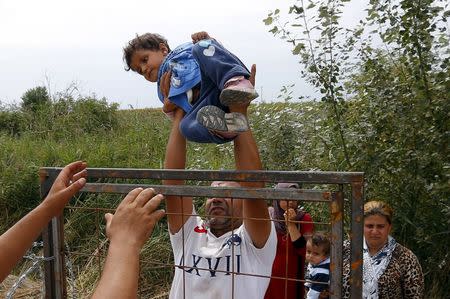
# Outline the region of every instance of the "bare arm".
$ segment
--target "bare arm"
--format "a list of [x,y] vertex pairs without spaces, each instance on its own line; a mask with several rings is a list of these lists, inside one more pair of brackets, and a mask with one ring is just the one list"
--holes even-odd
[[[267,202],[263,199],[251,200],[243,199],[243,210],[244,224],[256,248],[263,248],[271,232],[271,223],[267,206]],[[256,142],[251,131],[250,130],[238,135],[234,141],[234,152],[237,170],[261,170],[262,166]],[[230,111],[237,112],[247,115],[247,111],[248,105],[235,105],[230,107]],[[264,183],[256,182],[242,182],[241,185],[248,187],[264,187]],[[252,64],[250,81],[254,86],[255,82],[256,66]]]
[[65,166],[56,179],[48,195],[41,204],[24,217],[0,237],[0,283],[7,276],[15,265],[22,257],[26,251],[36,239],[51,219],[51,218],[61,214],[65,205],[67,204],[71,197],[83,187],[86,181],[84,177],[86,176],[86,163],[78,161]]
[[[184,111],[172,103],[171,113],[172,119],[172,126],[167,144],[164,165],[164,169],[185,169],[186,161],[186,140],[179,130],[180,123],[184,115]],[[166,198],[166,206],[168,221],[169,231],[173,234],[177,233],[185,223],[189,216],[182,216],[192,214],[193,206],[192,197],[168,196]],[[164,102],[170,102],[167,97],[170,89],[170,84],[171,72],[167,72],[162,76],[160,85],[161,91],[165,98]],[[183,185],[185,181],[179,180],[163,180],[163,185]]]
[[292,222],[295,221],[296,213],[293,208],[289,208],[284,214],[284,216],[286,223],[287,229],[289,233],[292,242],[296,241],[297,240],[301,237],[301,232],[300,232],[296,222]]
[[[176,109],[169,138],[167,145],[164,165],[166,169],[184,169],[186,162],[186,140],[179,130],[179,125],[183,117],[184,113],[181,109]],[[167,196],[166,199],[166,208],[167,212],[169,231],[173,234],[177,233],[182,227],[189,217],[190,216],[183,216],[192,214],[193,206],[193,202],[191,197]],[[179,180],[164,180],[163,185],[183,185],[185,181]]]
[[126,196],[117,209],[115,215],[110,214],[106,214],[105,217],[107,223],[106,230],[110,244],[102,275],[92,297],[93,299],[102,298],[119,299],[137,298],[139,271],[139,258],[141,249],[152,233],[154,226],[164,215],[164,210],[156,210],[163,198],[162,194],[155,196],[153,188],[146,189],[138,188],[133,190]]

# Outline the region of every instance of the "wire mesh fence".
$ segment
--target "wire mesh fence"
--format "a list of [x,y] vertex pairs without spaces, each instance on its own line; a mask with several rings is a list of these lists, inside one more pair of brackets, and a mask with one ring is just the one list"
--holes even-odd
[[[113,212],[123,196],[136,187],[153,187],[157,193],[184,197],[194,197],[194,213],[181,213],[186,217],[205,217],[204,203],[206,198],[212,197],[248,200],[264,199],[269,202],[273,200],[289,200],[312,206],[321,206],[322,214],[313,222],[316,227],[329,232],[331,244],[330,260],[330,298],[341,298],[343,251],[344,234],[348,231],[351,249],[352,270],[350,279],[352,298],[361,297],[362,261],[362,236],[363,174],[356,172],[245,171],[170,170],[89,168],[88,173],[88,182],[82,191],[82,195],[73,200],[66,208],[63,216],[53,219],[43,234],[44,254],[45,298],[84,298],[90,295],[101,274],[108,247],[103,218],[105,212]],[[210,261],[202,264],[198,259],[189,264],[183,250],[182,259],[174,261],[166,222],[164,218],[155,228],[152,236],[143,249],[141,256],[141,268],[139,288],[140,298],[167,298],[174,273],[178,269],[185,274],[206,275],[230,275],[231,298],[237,298],[234,291],[236,277],[249,276],[255,279],[274,279],[284,281],[286,288],[292,281],[302,285],[306,280],[302,277],[275,276],[255,273],[244,273],[240,268],[240,256],[232,253],[228,259],[225,268],[216,268],[218,261]],[[61,168],[42,168],[40,172],[41,180],[41,196],[45,196]],[[222,187],[212,187],[208,185],[212,181],[265,182],[268,188]],[[309,187],[302,189],[274,189],[271,185],[278,182],[295,182]],[[161,185],[161,180],[185,180],[187,185]],[[225,245],[234,248],[239,240],[229,239]],[[231,216],[231,221],[244,219],[238,216]],[[183,246],[185,233],[182,228]],[[270,219],[275,222],[282,220]],[[296,221],[301,225],[303,221]]]

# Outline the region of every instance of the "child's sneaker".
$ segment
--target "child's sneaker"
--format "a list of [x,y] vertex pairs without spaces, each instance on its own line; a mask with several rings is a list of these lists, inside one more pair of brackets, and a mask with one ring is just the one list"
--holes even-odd
[[258,97],[258,93],[255,90],[252,84],[243,76],[234,77],[229,80],[225,83],[224,88],[221,93],[219,98],[222,104],[226,106],[229,106],[233,104],[244,104],[249,103],[253,100]]
[[224,135],[220,133],[239,133],[244,132],[249,130],[248,122],[246,116],[240,113],[234,112],[226,113],[222,110],[216,106],[209,105],[200,109],[197,113],[196,120],[201,124],[209,130],[219,133],[219,135]]

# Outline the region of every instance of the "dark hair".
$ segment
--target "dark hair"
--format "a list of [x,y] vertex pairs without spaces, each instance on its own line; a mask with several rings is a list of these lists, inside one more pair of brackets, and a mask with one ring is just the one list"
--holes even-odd
[[[281,208],[280,204],[280,200],[273,200],[272,203],[273,209],[269,209],[270,217],[274,220],[279,220],[274,222],[277,233],[287,234],[287,230],[284,215],[285,211]],[[291,188],[295,189],[299,189],[299,185],[296,183],[278,183],[275,187],[275,189]],[[300,209],[296,209],[296,216],[294,221],[301,221],[305,213],[304,211]]]
[[324,255],[327,256],[330,254],[330,240],[327,234],[322,232],[315,232],[308,240],[307,242],[311,242],[312,245],[322,248]]
[[142,49],[147,50],[151,50],[156,51],[160,49],[160,44],[163,43],[167,48],[170,53],[170,48],[166,39],[161,35],[154,33],[146,33],[142,35],[136,34],[135,38],[128,42],[127,46],[123,48],[123,59],[126,64],[125,70],[128,71],[131,69],[131,59],[133,54],[137,51]]

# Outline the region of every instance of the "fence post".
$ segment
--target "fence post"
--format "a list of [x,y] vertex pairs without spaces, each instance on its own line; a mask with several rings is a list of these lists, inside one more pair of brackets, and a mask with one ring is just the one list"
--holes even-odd
[[[342,284],[342,264],[343,236],[343,214],[344,210],[343,199],[343,191],[337,192],[332,192],[331,203],[331,257],[330,270],[331,274],[330,281],[330,299],[340,299],[342,296],[342,292],[341,288]],[[342,189],[342,186],[339,187]]]
[[52,242],[54,258],[54,267],[55,289],[55,299],[63,299],[67,298],[66,282],[65,261],[64,250],[65,252],[64,243],[64,222],[62,214],[61,216],[53,218],[51,223],[52,229],[53,238]]
[[[45,299],[58,299],[67,298],[66,288],[64,250],[63,223],[62,216],[52,219],[48,226],[44,229],[42,233],[44,257],[45,258],[44,273]],[[54,172],[50,176],[47,171],[40,169],[40,192],[41,200],[44,200],[57,176]]]
[[351,244],[350,276],[351,298],[362,298],[362,283],[363,245],[363,196],[363,181],[352,182],[351,186],[352,190],[351,227],[351,232],[350,236]]

